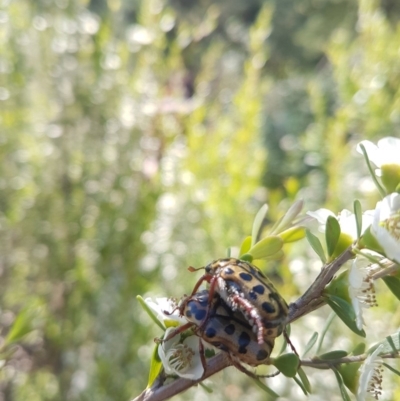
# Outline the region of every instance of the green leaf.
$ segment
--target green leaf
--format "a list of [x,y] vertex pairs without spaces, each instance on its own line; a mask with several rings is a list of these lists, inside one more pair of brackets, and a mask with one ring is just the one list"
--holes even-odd
[[358,388],[359,382],[359,369],[362,364],[363,363],[349,363],[347,364],[342,364],[339,366],[337,368],[341,375],[343,379],[343,381],[346,387],[354,394],[356,394]]
[[384,366],[397,375],[400,376],[400,371],[397,370],[391,366],[386,363],[382,363],[383,367]]
[[341,320],[345,323],[347,327],[355,333],[363,337],[367,336],[366,335],[364,330],[359,330],[356,325],[355,318],[355,313],[352,305],[343,299],[336,296],[328,295],[327,300],[328,304]]
[[253,237],[249,236],[245,238],[242,243],[241,246],[239,254],[239,259],[240,257],[240,256],[246,254],[249,250],[251,246],[252,238]]
[[273,397],[273,399],[276,399],[280,397],[277,393],[276,393],[270,388],[258,379],[254,379],[254,382],[262,389],[267,393]]
[[253,256],[247,253],[245,254],[244,254],[240,256],[240,260],[246,261],[250,263],[253,261]]
[[253,222],[251,240],[251,246],[252,248],[255,244],[260,233],[260,230],[265,217],[268,210],[268,205],[264,204],[257,213]]
[[32,330],[32,321],[35,316],[35,309],[31,307],[27,307],[22,309],[17,316],[14,321],[11,328],[6,337],[4,345],[8,345],[14,343],[18,341]]
[[363,354],[365,352],[366,344],[362,342],[361,342],[353,349],[352,354],[352,355],[356,355],[355,356]]
[[149,375],[147,388],[150,388],[158,376],[162,368],[162,363],[160,357],[159,359],[158,350],[159,344],[155,344],[157,345],[154,347],[151,359]]
[[335,296],[336,296],[349,302],[350,303],[351,302],[351,298],[350,298],[348,289],[349,285],[348,276],[349,271],[345,270],[337,276],[328,284],[324,290],[324,294],[329,294]]
[[288,344],[286,338],[289,338],[290,336],[291,328],[290,324],[287,324],[285,328],[286,334],[286,336],[284,336],[281,348],[278,354],[278,355],[282,355],[284,351],[285,351]]
[[396,297],[396,298],[400,300],[400,281],[397,277],[391,276],[386,276],[381,279],[385,282],[385,283],[389,289]]
[[156,316],[153,311],[146,303],[143,298],[139,295],[136,297],[142,307],[148,314],[153,321],[164,331],[167,329],[161,324],[161,323]]
[[280,372],[286,376],[292,378],[296,375],[299,365],[299,358],[296,354],[292,353],[287,353],[273,360],[272,363]]
[[328,256],[331,257],[334,253],[337,244],[339,239],[341,230],[338,221],[335,217],[331,216],[328,216],[326,224],[326,230],[325,232],[327,248]]
[[248,253],[251,254],[254,259],[261,259],[275,254],[281,250],[283,245],[283,240],[278,236],[268,236],[255,244]]
[[332,351],[319,355],[318,354],[318,358],[322,360],[330,360],[339,359],[347,356],[348,354],[349,353],[343,350],[334,350],[336,351]]
[[359,238],[361,237],[362,229],[362,211],[361,204],[359,200],[355,200],[353,204],[354,212],[356,221],[357,233],[357,238]]
[[333,312],[331,312],[331,313],[327,320],[319,338],[319,339],[316,352],[317,354],[319,353],[321,348],[322,348],[323,341],[328,330],[334,319],[337,315]]
[[[398,333],[395,333],[390,336],[386,337],[386,339],[376,344],[368,349],[367,353],[369,354],[373,353],[376,349],[378,347],[383,344],[380,354],[392,353],[395,348],[396,352],[400,351],[400,332],[396,332]],[[390,340],[387,339],[390,338]]]
[[304,238],[305,236],[305,231],[304,227],[292,227],[280,233],[279,235],[285,243],[289,243],[298,241]]
[[[304,371],[301,367],[299,367],[298,372],[299,377],[307,393],[311,393],[311,385],[309,381],[307,376]],[[296,380],[296,376],[294,379]]]
[[312,348],[316,342],[318,338],[318,333],[316,332],[314,332],[307,344],[304,351],[302,356],[305,357]]
[[306,232],[306,236],[309,243],[313,249],[320,258],[323,263],[325,264],[326,262],[326,258],[325,253],[321,244],[321,243],[318,238],[307,229]]
[[343,401],[351,401],[351,400],[346,390],[342,377],[337,369],[333,369],[335,375],[340,389],[340,391]]
[[203,389],[205,391],[210,394],[213,393],[213,389],[211,387],[207,386],[202,382],[199,383],[199,384]]
[[301,381],[301,380],[296,377],[293,377],[293,379],[296,383],[301,389],[305,395],[308,395],[308,393],[305,387]]

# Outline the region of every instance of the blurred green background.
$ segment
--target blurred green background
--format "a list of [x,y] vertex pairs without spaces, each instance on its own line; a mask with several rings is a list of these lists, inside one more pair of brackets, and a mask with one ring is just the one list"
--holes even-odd
[[[359,197],[365,207],[372,207],[377,199],[360,158],[352,151],[358,140],[400,135],[400,3],[396,0],[253,0],[249,1],[119,0],[0,0],[0,341],[13,330],[14,344],[3,344],[0,377],[0,400],[128,400],[145,388],[153,338],[161,334],[136,302],[136,296],[180,296],[190,292],[198,276],[185,270],[189,265],[198,266],[225,255],[228,247],[237,246],[250,233],[253,216],[263,203],[269,202],[269,221],[274,222],[296,198],[303,198],[309,210],[325,205],[336,211],[352,207],[353,197]],[[265,267],[287,301],[297,298],[311,282],[318,268],[309,261],[315,257],[304,244],[294,245],[288,259]],[[209,382],[215,395],[195,389],[176,399],[262,400],[267,396],[246,377],[230,368]],[[277,392],[301,395],[283,380]],[[330,393],[340,394],[333,383]]]

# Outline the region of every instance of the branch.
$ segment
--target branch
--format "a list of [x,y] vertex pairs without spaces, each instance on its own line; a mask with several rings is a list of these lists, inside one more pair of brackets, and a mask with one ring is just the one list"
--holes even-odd
[[306,292],[296,301],[289,305],[289,310],[288,323],[292,322],[303,316],[324,305],[326,302],[322,295],[323,291],[328,283],[331,281],[342,265],[353,258],[354,258],[354,254],[352,250],[352,246],[350,246],[337,258],[330,263],[323,267],[320,273]]
[[[308,290],[296,301],[289,305],[289,310],[288,323],[292,322],[303,316],[324,305],[325,301],[322,295],[324,289],[334,276],[343,264],[354,257],[351,246],[333,261],[322,268],[322,270]],[[160,377],[151,388],[146,389],[137,397],[131,401],[163,401],[186,390],[227,367],[233,365],[225,353],[221,352],[208,360],[204,375],[200,380],[195,381],[179,378],[164,386],[164,377]],[[325,369],[321,363],[311,362],[313,360],[305,360],[300,362],[306,366],[313,366],[311,363],[317,364],[321,369]],[[326,365],[333,362],[323,361]]]

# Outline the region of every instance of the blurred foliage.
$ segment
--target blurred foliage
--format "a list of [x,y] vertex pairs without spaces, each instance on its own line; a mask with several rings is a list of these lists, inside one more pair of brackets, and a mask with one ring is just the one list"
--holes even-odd
[[[245,235],[250,235],[253,216],[263,202],[269,202],[268,220],[275,221],[299,193],[310,210],[326,201],[331,208],[349,206],[356,195],[375,201],[363,172],[357,169],[349,151],[357,140],[397,134],[400,122],[398,50],[400,46],[399,8],[396,1],[300,0],[295,3],[275,0],[185,2],[181,1],[59,0],[18,1],[0,0],[0,329],[1,341],[0,400],[125,400],[145,388],[153,338],[159,333],[138,306],[135,295],[182,296],[197,279],[185,270],[188,265],[200,266],[212,259],[224,256],[229,246],[238,246]],[[288,300],[302,292],[309,282],[294,282],[287,261],[267,267]],[[229,376],[223,379],[231,384],[217,389],[212,397],[231,399],[233,394],[242,399],[264,397],[244,376],[234,382]],[[292,249],[299,260],[307,254],[304,249]],[[351,169],[348,180],[342,178]],[[280,390],[289,394],[289,386]]]

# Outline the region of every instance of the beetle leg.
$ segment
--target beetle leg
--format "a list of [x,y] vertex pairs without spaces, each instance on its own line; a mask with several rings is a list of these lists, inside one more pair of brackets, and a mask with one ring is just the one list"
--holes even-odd
[[167,337],[167,338],[160,339],[156,338],[155,341],[155,342],[159,342],[159,343],[167,341],[179,334],[185,331],[196,324],[189,322],[184,325],[180,326],[169,334]]
[[209,274],[207,273],[200,277],[200,278],[195,285],[195,286],[192,292],[191,296],[193,296],[198,290],[203,281],[208,281],[209,283],[212,279],[212,276]]
[[267,378],[275,377],[275,376],[279,375],[280,371],[277,371],[272,374],[268,375],[258,375],[252,372],[247,369],[238,361],[230,354],[229,354],[232,364],[240,371],[245,374],[254,379]]
[[286,330],[286,328],[283,332],[284,337],[286,341],[289,345],[293,352],[298,356],[299,356],[295,348],[290,339]]
[[254,320],[254,325],[257,329],[257,341],[261,346],[265,342],[264,337],[264,327],[262,319],[259,313],[256,309],[250,302],[243,298],[238,295],[232,295],[232,304],[238,306],[248,320]]

